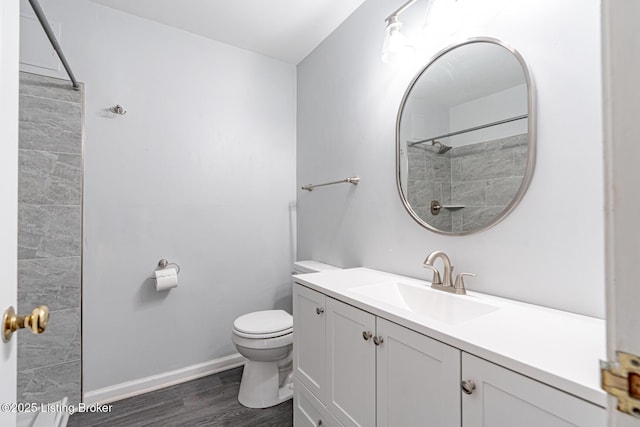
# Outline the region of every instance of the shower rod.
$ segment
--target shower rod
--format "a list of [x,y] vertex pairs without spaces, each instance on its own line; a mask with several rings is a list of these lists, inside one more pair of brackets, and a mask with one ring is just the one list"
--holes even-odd
[[453,132],[427,139],[411,142],[407,145],[413,146],[427,142],[434,142],[439,139],[459,135],[465,133],[474,131],[494,126],[519,120],[523,119],[528,118],[528,114],[524,114],[519,116],[513,117],[482,125],[458,131]]
[[32,7],[52,46],[58,55],[73,85],[73,89],[79,90],[80,87],[65,57],[52,29],[40,5],[37,0],[28,0]]
[[301,187],[302,190],[311,191],[315,188],[318,187],[331,185],[343,183],[349,183],[354,185],[358,185],[360,181],[360,179],[357,175],[356,177],[350,177],[343,180],[336,181],[320,184],[309,184]]

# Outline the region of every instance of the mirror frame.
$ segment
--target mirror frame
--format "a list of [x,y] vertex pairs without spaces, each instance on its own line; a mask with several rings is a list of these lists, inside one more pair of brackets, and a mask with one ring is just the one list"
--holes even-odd
[[[463,236],[484,231],[494,226],[503,220],[520,202],[527,190],[532,179],[536,160],[536,115],[535,84],[530,70],[521,54],[509,45],[498,39],[487,37],[475,37],[451,45],[436,53],[411,81],[401,101],[396,120],[396,182],[399,195],[405,208],[413,219],[423,227],[438,234],[452,236]],[[400,135],[400,125],[406,102],[412,90],[420,78],[440,57],[457,48],[474,43],[490,43],[498,45],[506,49],[519,61],[526,79],[528,100],[527,99],[528,116],[527,121],[528,133],[527,143],[528,153],[525,174],[518,190],[514,197],[504,210],[490,222],[484,226],[471,230],[457,232],[442,230],[430,225],[417,215],[409,203],[403,191],[401,183],[401,168],[400,150],[401,146]]]

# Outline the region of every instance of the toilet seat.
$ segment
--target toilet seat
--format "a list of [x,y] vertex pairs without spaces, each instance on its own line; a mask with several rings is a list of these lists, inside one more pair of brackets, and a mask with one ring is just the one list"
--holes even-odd
[[293,332],[293,327],[283,331],[275,332],[264,334],[255,334],[247,333],[239,331],[234,328],[233,333],[237,336],[250,339],[263,339],[274,338],[290,334]]
[[261,339],[278,337],[292,333],[293,329],[293,319],[291,315],[283,310],[265,310],[251,313],[241,316],[234,321],[233,328],[234,334],[246,338]]

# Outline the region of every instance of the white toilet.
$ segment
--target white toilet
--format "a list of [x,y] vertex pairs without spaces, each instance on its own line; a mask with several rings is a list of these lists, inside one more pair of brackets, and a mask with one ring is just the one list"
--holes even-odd
[[[234,321],[232,339],[239,353],[248,359],[245,364],[238,397],[239,402],[243,405],[250,408],[264,408],[276,405],[293,397],[292,369],[293,319],[290,314],[282,310],[267,310],[250,313],[239,317]],[[299,261],[294,264],[294,274],[308,273],[339,269],[336,267],[314,261]]]

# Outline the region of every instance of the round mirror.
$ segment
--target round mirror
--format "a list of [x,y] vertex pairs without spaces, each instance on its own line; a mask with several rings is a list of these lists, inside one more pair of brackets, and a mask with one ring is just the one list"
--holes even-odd
[[535,162],[535,121],[533,81],[525,62],[518,52],[498,40],[486,38],[477,38],[448,48],[438,53],[412,81],[403,98],[397,118],[396,145],[397,183],[401,198],[407,210],[418,223],[438,234],[463,235],[487,229],[502,220],[519,203],[531,180]]

